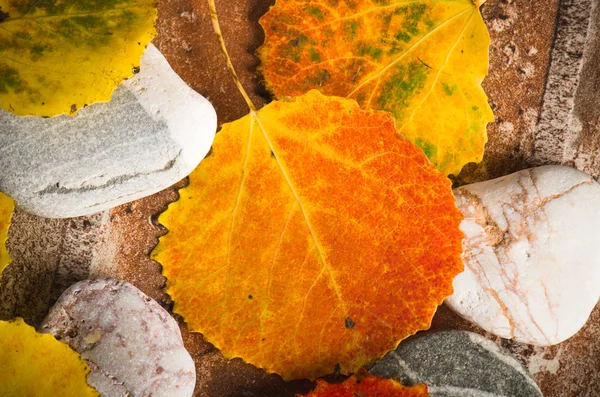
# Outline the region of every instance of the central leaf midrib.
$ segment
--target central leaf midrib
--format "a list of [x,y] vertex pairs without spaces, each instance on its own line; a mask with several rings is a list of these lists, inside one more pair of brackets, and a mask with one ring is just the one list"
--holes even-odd
[[321,263],[327,272],[333,289],[346,317],[348,312],[345,302],[343,298],[341,289],[336,280],[333,273],[333,270],[326,260],[321,246],[310,221],[307,212],[286,171],[279,159],[277,152],[257,114],[254,114],[253,117],[257,123],[270,149],[273,153],[277,164],[287,185],[299,206],[310,234],[312,242],[315,246]]

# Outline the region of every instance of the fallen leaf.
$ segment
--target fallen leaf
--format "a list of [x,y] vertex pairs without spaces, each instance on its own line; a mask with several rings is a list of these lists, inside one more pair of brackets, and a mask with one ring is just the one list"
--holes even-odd
[[14,201],[9,197],[0,192],[0,276],[4,269],[10,262],[10,257],[5,245],[8,238],[8,231],[14,208]]
[[190,176],[190,185],[180,191],[181,198],[158,219],[169,230],[153,253],[153,258],[163,265],[163,273],[167,278],[167,291],[174,300],[174,311],[182,315],[192,331],[200,332],[229,358],[238,357],[287,379],[315,378],[338,369],[348,374],[396,347],[401,340],[428,326],[437,307],[452,291],[452,278],[462,270],[460,219],[448,179],[435,170],[419,148],[397,134],[392,116],[386,112],[361,110],[354,100],[328,97],[314,91],[289,101],[276,101],[233,123],[225,124],[214,140],[213,151]]
[[405,387],[400,383],[392,379],[386,379],[363,373],[360,373],[349,378],[342,383],[330,384],[323,380],[318,380],[316,389],[303,396],[308,397],[425,397],[429,396],[427,386],[423,383],[410,387]]
[[73,1],[45,0],[0,0],[0,107],[18,115],[54,116],[61,114],[73,114],[86,105],[110,100],[112,93],[121,81],[133,75],[146,46],[155,34],[156,0],[115,0],[105,1],[89,0]]
[[262,64],[261,70],[269,89],[278,97],[299,95],[315,88],[325,94],[355,98],[362,107],[391,111],[396,119],[399,132],[422,149],[443,174],[457,174],[466,163],[481,161],[486,140],[486,124],[494,119],[481,84],[488,71],[489,36],[479,10],[482,0],[366,0],[362,1],[316,0],[308,3],[304,0],[278,1],[260,21],[266,33],[265,45],[258,49]]
[[75,396],[79,397],[94,396],[100,395],[86,383],[86,378],[89,368],[79,355],[65,344],[56,340],[52,335],[37,333],[34,328],[27,325],[22,319],[18,318],[10,321],[0,321],[0,369],[0,395],[5,396],[34,397]]

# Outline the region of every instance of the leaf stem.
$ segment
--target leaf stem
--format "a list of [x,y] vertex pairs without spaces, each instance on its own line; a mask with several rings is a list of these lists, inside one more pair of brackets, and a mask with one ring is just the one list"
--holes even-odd
[[232,63],[225,44],[223,36],[221,31],[217,13],[216,9],[215,0],[207,0],[209,5],[211,18],[212,23],[214,31],[217,36],[222,52],[226,59],[227,68],[231,74],[234,81],[238,89],[244,98],[248,106],[252,112],[256,112],[256,108],[243,86],[238,76]]

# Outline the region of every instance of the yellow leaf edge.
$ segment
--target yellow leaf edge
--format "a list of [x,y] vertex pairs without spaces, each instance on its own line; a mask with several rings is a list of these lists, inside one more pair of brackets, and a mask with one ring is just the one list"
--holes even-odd
[[0,280],[3,270],[11,263],[11,259],[6,246],[6,243],[8,239],[8,232],[10,227],[12,215],[15,207],[15,202],[8,196],[0,192]]
[[[37,332],[35,328],[26,323],[23,318],[17,317],[7,321],[0,321],[0,352],[4,351],[4,356],[19,354],[35,357],[40,356],[36,363],[46,361],[51,354],[55,360],[39,382],[24,384],[22,378],[16,382],[9,382],[15,379],[13,371],[21,369],[26,376],[33,377],[41,375],[31,365],[27,365],[23,368],[19,368],[19,360],[12,360],[8,363],[4,363],[0,377],[4,381],[0,381],[0,395],[13,395],[15,385],[22,394],[15,394],[28,396],[49,397],[59,395],[85,397],[101,397],[100,393],[96,389],[89,385],[86,379],[91,370],[89,366],[83,359],[80,354],[73,350],[65,343],[58,340],[51,334]],[[52,376],[46,376],[51,373],[70,378],[62,385],[62,390],[49,389],[45,387],[57,386],[51,381]],[[17,351],[13,345],[11,348],[11,342],[24,347]],[[34,351],[26,351],[32,347]]]

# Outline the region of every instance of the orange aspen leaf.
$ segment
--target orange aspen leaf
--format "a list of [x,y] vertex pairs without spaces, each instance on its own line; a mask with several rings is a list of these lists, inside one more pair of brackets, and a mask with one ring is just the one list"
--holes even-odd
[[8,238],[8,232],[14,208],[14,202],[11,198],[7,196],[0,192],[0,276],[4,268],[11,262],[10,257],[5,245]]
[[396,347],[401,340],[428,326],[437,306],[452,293],[452,278],[462,270],[460,216],[456,207],[449,180],[438,172],[417,147],[397,134],[392,116],[386,112],[360,110],[355,101],[321,95],[317,90],[292,100],[274,102],[233,123],[225,124],[214,140],[213,151],[190,176],[190,185],[180,191],[181,198],[158,219],[171,231],[161,239],[153,257],[162,264],[168,291],[175,303],[174,311],[182,315],[191,329],[201,333],[228,357],[241,357],[249,362],[282,375],[285,379],[314,378],[332,372],[338,363],[343,373],[352,372]]
[[361,107],[390,111],[395,116],[399,132],[422,149],[443,175],[457,174],[466,163],[481,161],[486,140],[486,124],[494,119],[481,83],[488,72],[489,36],[479,10],[482,0],[363,0],[359,1],[317,0],[279,0],[261,20],[266,36],[265,43],[259,50],[262,66],[261,70],[269,89],[278,97],[299,95],[311,89],[319,89],[322,93],[356,99]]
[[22,319],[18,318],[11,321],[0,321],[0,396],[36,397],[53,397],[57,396],[72,397],[99,397],[98,393],[86,383],[86,376],[89,371],[89,367],[81,358],[79,354],[72,350],[65,344],[56,340],[52,335],[37,333],[34,328],[27,325]]
[[250,107],[249,115],[224,125],[214,140],[212,153],[190,175],[190,185],[180,191],[180,200],[170,205],[158,220],[169,229],[151,255],[162,264],[175,312],[182,315],[192,331],[200,332],[228,358],[239,357],[268,371],[279,373],[284,379],[315,378],[338,369],[343,373],[351,373],[396,347],[401,340],[429,326],[437,306],[452,293],[452,279],[463,270],[461,258],[463,235],[459,228],[461,217],[452,194],[450,181],[435,169],[420,149],[397,134],[393,117],[387,112],[360,109],[354,100],[325,96],[314,90],[297,98],[274,102],[257,111],[237,78],[220,31],[214,0],[208,0],[214,27],[234,80]]
[[156,0],[82,0],[72,1],[50,0],[0,0],[0,107],[18,115],[55,116],[61,114],[73,115],[84,106],[97,102],[107,102],[120,82],[133,75],[146,46],[155,35]]
[[426,397],[429,395],[426,385],[422,383],[411,387],[405,387],[400,383],[392,379],[386,379],[367,374],[361,372],[349,378],[342,383],[331,384],[321,379],[317,381],[316,389],[303,396],[308,397]]

